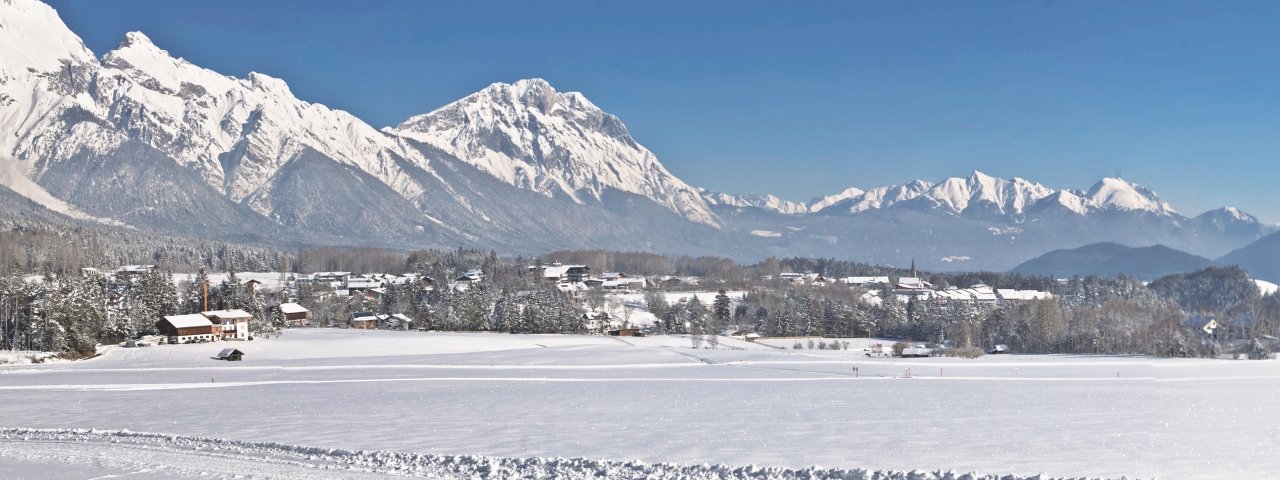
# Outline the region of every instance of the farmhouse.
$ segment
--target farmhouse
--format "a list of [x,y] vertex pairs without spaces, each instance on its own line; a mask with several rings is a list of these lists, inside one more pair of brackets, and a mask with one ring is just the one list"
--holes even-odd
[[279,306],[283,322],[286,327],[296,327],[305,326],[310,323],[311,317],[309,310],[296,303],[284,303]]
[[119,279],[132,281],[138,278],[156,268],[155,265],[125,265],[120,267],[119,267],[112,272],[113,276]]
[[361,312],[353,312],[349,321],[349,327],[356,329],[374,329],[378,321],[378,317],[375,313],[367,311]]
[[245,311],[240,309],[227,310],[205,311],[200,314],[209,319],[214,324],[220,326],[219,335],[221,339],[231,339],[246,340],[250,338],[249,323],[252,315]]
[[166,336],[169,343],[189,343],[197,341],[211,341],[221,338],[221,329],[204,316],[199,314],[187,314],[166,316],[156,323],[157,331]]
[[634,290],[643,290],[647,285],[647,281],[642,277],[619,277],[614,279],[604,280],[601,283],[601,288],[605,290],[625,291]]
[[584,282],[590,276],[590,268],[584,265],[561,265],[557,263],[543,269],[543,278],[549,281],[557,282],[578,283]]

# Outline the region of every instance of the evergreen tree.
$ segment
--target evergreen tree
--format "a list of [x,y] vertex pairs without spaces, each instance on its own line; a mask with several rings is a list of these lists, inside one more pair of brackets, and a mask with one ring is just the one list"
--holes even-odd
[[722,289],[718,291],[713,304],[713,313],[717,326],[722,326],[728,324],[731,319],[732,312],[731,309],[731,301],[725,290]]

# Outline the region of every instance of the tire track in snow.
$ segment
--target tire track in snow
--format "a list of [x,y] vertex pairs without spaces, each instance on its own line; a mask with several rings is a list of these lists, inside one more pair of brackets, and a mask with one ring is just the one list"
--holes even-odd
[[1009,382],[1120,382],[1151,381],[1155,378],[1128,377],[1122,378],[1103,377],[1098,378],[1060,377],[908,377],[868,377],[854,378],[847,375],[827,373],[820,377],[730,378],[582,378],[480,377],[441,377],[375,378],[324,380],[273,380],[251,381],[165,383],[99,384],[65,384],[0,386],[0,391],[35,391],[58,390],[97,391],[130,391],[232,388],[283,385],[319,385],[334,384],[434,382],[444,383],[458,382],[584,383],[772,383],[874,381],[982,381]]

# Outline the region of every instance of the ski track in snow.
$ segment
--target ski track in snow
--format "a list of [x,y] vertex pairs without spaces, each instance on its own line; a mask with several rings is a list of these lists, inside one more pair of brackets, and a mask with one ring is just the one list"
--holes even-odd
[[68,470],[98,478],[350,478],[355,479],[400,476],[451,479],[493,478],[622,479],[748,479],[769,480],[806,479],[925,480],[992,480],[1049,479],[1041,476],[1030,477],[986,475],[939,471],[910,471],[806,468],[800,469],[749,466],[656,464],[634,461],[603,461],[575,458],[517,458],[433,455],[399,452],[331,449],[264,442],[248,442],[204,437],[133,432],[122,430],[0,428],[0,467],[6,467],[10,479],[39,478],[42,464],[55,460]]

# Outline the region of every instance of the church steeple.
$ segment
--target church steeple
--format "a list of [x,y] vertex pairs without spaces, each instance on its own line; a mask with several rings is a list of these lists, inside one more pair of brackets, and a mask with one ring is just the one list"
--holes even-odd
[[918,276],[915,262],[914,257],[912,257],[910,271],[911,269],[911,277],[916,278],[918,278]]

